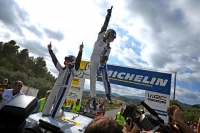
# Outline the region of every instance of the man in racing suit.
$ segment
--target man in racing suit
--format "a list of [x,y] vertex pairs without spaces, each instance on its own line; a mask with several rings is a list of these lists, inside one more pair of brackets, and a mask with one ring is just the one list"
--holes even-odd
[[108,59],[108,57],[110,53],[111,48],[110,46],[110,42],[113,42],[116,37],[116,33],[115,31],[111,29],[107,30],[108,24],[111,16],[112,8],[112,6],[110,10],[109,8],[107,11],[107,14],[103,27],[102,27],[100,32],[99,32],[97,40],[94,45],[92,54],[90,60],[90,94],[92,99],[93,97],[93,105],[95,110],[96,108],[96,77],[97,69],[99,68],[100,71],[102,76],[102,80],[104,85],[107,101],[112,104],[112,101],[110,96],[111,90],[109,79],[107,73],[107,67],[106,63]]
[[[48,49],[53,62],[56,68],[59,72],[59,73],[58,77],[50,94],[44,106],[42,113],[43,116],[46,116],[51,115],[51,117],[58,117],[60,114],[60,110],[67,96],[71,82],[76,73],[79,69],[81,61],[82,55],[83,44],[80,45],[79,50],[80,48],[78,55],[76,59],[75,57],[70,55],[66,57],[64,62],[65,66],[63,68],[61,65],[58,61],[56,57],[51,48],[52,48],[51,42],[48,46]],[[52,107],[53,106],[53,110]],[[52,109],[52,111],[50,110]],[[54,104],[54,107],[53,105]]]

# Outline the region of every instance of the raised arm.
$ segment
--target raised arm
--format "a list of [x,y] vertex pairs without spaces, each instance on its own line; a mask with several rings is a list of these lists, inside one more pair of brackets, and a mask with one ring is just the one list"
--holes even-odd
[[49,53],[51,57],[55,67],[56,67],[59,72],[62,68],[61,64],[59,63],[54,53],[53,52],[51,42],[50,43],[47,47],[48,47]]
[[84,46],[83,43],[83,41],[79,48],[79,52],[77,58],[76,59],[75,66],[75,70],[78,71],[78,69],[79,69],[82,57],[82,51],[84,50],[82,50]]
[[107,13],[106,18],[100,32],[98,33],[100,34],[106,31],[108,26],[111,15],[112,11],[112,9],[113,5],[110,10],[109,8],[107,11]]

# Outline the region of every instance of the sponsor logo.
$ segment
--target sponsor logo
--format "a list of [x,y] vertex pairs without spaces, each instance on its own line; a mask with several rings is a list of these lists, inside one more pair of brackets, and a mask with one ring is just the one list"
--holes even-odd
[[109,79],[114,80],[123,81],[121,82],[126,82],[130,83],[143,85],[146,86],[152,87],[152,85],[157,85],[163,87],[165,87],[167,85],[168,81],[168,79],[165,79],[153,77],[150,78],[149,76],[139,75],[131,73],[121,72],[109,70],[108,73]]
[[156,95],[152,94],[149,94],[148,92],[148,95],[147,100],[160,103],[166,104],[166,99],[167,97],[155,94]]
[[90,63],[87,61],[81,61],[81,64],[79,69],[76,74],[76,77],[89,79],[90,73]]
[[68,92],[67,97],[67,98],[78,99],[78,95],[77,94],[72,92]]
[[72,86],[70,88],[72,91],[79,92],[81,88],[80,87]]

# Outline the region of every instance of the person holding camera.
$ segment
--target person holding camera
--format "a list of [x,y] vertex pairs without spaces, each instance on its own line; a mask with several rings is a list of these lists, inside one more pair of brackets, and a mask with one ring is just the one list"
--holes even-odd
[[173,121],[177,122],[181,130],[185,133],[194,133],[194,129],[193,131],[184,121],[181,117],[180,108],[178,106],[174,105],[170,106],[169,109],[174,113],[172,114],[168,114],[169,117],[172,118]]
[[[125,116],[131,116],[132,119],[135,123],[134,127],[131,130],[131,125],[128,125],[126,124],[125,128],[129,130],[123,132],[126,133],[140,133],[142,129],[142,133],[152,133],[156,132],[167,133],[180,133],[181,130],[184,133],[194,133],[194,131],[185,123],[181,117],[180,110],[179,106],[173,105],[169,107],[169,108],[172,113],[167,115],[174,121],[177,122],[180,128],[180,129],[175,128],[173,124],[169,123],[168,125],[160,118],[154,110],[149,107],[149,109],[152,114],[142,114],[139,118],[139,119],[136,117],[137,115],[136,111],[138,110],[136,108],[133,112],[132,109],[134,109],[133,106],[127,106],[124,111],[122,115]],[[147,104],[146,106],[148,106]]]

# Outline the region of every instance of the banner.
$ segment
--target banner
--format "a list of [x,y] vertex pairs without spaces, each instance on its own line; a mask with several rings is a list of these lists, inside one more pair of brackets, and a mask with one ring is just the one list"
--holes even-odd
[[76,102],[77,99],[80,99],[80,103],[82,99],[82,95],[84,86],[85,79],[84,78],[80,78],[74,77],[76,78],[73,78],[71,85],[69,89],[69,91],[67,95],[66,101],[66,105],[67,107],[71,107],[72,103]]
[[167,123],[168,121],[168,117],[167,112],[168,106],[169,108],[170,95],[163,94],[149,91],[146,91],[145,94],[145,103],[151,107],[153,110],[154,108],[154,111],[158,113],[158,115]]
[[[171,85],[171,74],[156,72],[145,70],[130,68],[118,66],[111,65],[107,65],[108,69],[108,73],[109,79],[111,84],[115,84],[139,89],[151,91],[170,95]],[[98,81],[102,81],[101,75],[100,74],[98,70]]]
[[76,75],[76,77],[88,79],[90,78],[90,62],[86,61],[81,61],[81,63],[78,71]]
[[[171,74],[157,72],[145,70],[116,66],[107,64],[108,72],[108,76],[111,84],[113,84],[134,88],[139,89],[146,90],[145,95],[145,102],[157,112],[161,118],[163,118],[165,122],[168,122],[167,109],[169,105],[170,98],[171,82]],[[82,61],[81,64],[80,69],[76,77],[89,79],[90,73],[90,63],[87,61]],[[102,81],[102,79],[99,71],[97,71],[97,81]],[[73,93],[70,92],[70,95],[76,96],[79,97]],[[74,101],[68,101],[69,103]]]
[[[112,65],[107,64],[108,70],[107,74],[108,72],[109,79],[111,84],[114,84],[128,87],[140,89],[150,91],[166,94],[170,95],[171,85],[171,74],[157,72],[145,70],[130,68]],[[77,77],[82,78],[89,79],[90,75],[90,65],[89,61],[81,61],[80,69],[79,70],[76,76]],[[102,81],[102,79],[99,71],[97,71],[97,81]]]
[[34,88],[27,86],[23,85],[22,89],[21,90],[24,94],[30,96],[37,97],[37,96],[39,89]]

